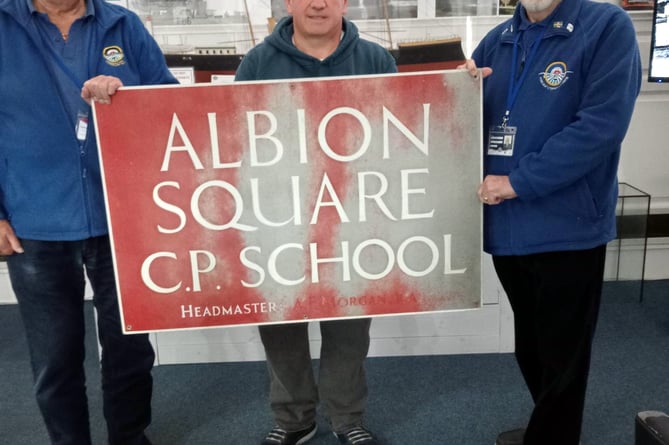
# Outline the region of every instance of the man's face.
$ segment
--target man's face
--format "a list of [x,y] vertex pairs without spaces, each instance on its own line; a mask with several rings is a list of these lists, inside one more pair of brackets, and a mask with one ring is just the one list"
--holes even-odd
[[520,2],[527,11],[531,13],[539,13],[544,11],[551,7],[554,3],[558,3],[560,0],[520,0]]
[[324,36],[341,31],[342,18],[346,12],[347,8],[348,0],[286,0],[287,12],[293,16],[294,27],[296,32],[307,37],[315,37]]

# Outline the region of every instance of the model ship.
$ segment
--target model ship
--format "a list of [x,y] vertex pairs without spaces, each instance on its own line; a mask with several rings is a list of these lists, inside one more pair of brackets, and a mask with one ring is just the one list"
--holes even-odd
[[[463,52],[460,38],[450,38],[448,39],[430,40],[398,44],[398,48],[390,50],[391,54],[395,57],[399,72],[453,69],[464,61],[465,57]],[[169,67],[194,67],[195,82],[209,82],[217,76],[233,75],[241,62],[243,55],[239,54],[215,54],[214,50],[200,49],[194,54],[184,54],[166,53],[165,57]]]

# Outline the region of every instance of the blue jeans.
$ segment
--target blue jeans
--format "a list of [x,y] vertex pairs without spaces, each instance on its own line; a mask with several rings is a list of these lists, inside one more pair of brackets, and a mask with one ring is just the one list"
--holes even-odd
[[154,358],[154,352],[146,334],[122,335],[121,325],[109,238],[105,236],[78,241],[45,241],[21,240],[25,252],[8,257],[8,267],[12,286],[17,298],[27,337],[34,379],[34,391],[52,443],[60,445],[91,445],[84,367],[85,345],[84,294],[86,273],[94,293],[93,300],[97,313],[97,323],[101,352],[101,368],[104,414],[107,425],[109,445],[132,445],[149,444],[143,432],[151,421],[152,369]]

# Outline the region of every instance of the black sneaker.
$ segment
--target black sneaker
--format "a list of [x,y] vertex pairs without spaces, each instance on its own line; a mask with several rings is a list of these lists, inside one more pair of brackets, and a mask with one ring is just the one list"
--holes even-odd
[[500,433],[497,437],[495,445],[523,445],[524,440],[525,428],[521,428],[517,429]]
[[289,432],[277,426],[272,429],[267,435],[261,444],[262,445],[301,445],[313,438],[317,430],[317,424],[315,423],[308,427],[300,431]]
[[379,444],[371,433],[365,429],[361,427],[356,427],[346,432],[340,434],[335,432],[335,435],[339,440],[340,443],[350,445],[379,445]]

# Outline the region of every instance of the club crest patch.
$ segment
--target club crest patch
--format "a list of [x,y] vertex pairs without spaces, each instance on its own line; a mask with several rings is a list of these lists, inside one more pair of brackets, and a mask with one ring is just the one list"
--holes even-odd
[[544,72],[539,73],[540,77],[540,81],[544,87],[553,90],[562,86],[569,78],[569,74],[573,73],[573,71],[568,71],[566,63],[562,62],[551,62],[546,68]]
[[125,62],[123,50],[118,46],[110,46],[104,48],[102,52],[103,57],[107,63],[112,66],[119,66],[124,64]]

